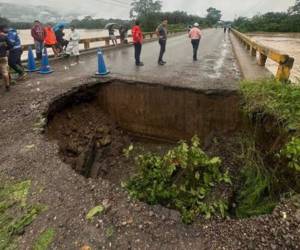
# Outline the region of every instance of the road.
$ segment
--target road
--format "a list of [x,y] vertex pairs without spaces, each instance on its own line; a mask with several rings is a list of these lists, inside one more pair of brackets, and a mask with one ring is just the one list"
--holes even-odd
[[[137,68],[134,63],[134,51],[133,47],[129,47],[110,50],[104,52],[106,64],[110,71],[112,76],[129,78],[135,80],[143,80],[151,82],[162,82],[173,85],[185,85],[189,87],[207,89],[236,89],[239,76],[230,41],[228,35],[224,36],[222,29],[209,29],[203,31],[203,38],[201,41],[199,52],[199,61],[193,63],[192,56],[192,47],[188,36],[184,34],[179,36],[169,38],[167,42],[167,50],[164,58],[167,62],[166,66],[159,66],[157,62],[159,50],[159,46],[156,41],[144,44],[142,52],[142,60],[146,66]],[[83,78],[95,74],[97,67],[97,60],[96,53],[88,55],[81,56],[81,63],[75,66],[73,61],[63,60],[56,62],[51,65],[55,71],[51,76],[33,76],[41,80],[50,78],[61,81],[64,80],[69,80],[73,78]]]

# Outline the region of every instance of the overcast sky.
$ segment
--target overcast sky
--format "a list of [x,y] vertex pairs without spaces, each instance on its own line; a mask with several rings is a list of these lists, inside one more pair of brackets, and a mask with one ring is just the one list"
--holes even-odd
[[[258,13],[264,13],[270,11],[285,11],[290,6],[294,4],[295,0],[163,0],[163,8],[165,11],[182,10],[192,14],[197,14],[203,16],[206,14],[206,9],[211,6],[220,9],[223,14],[223,20],[231,20],[238,16],[252,16]],[[42,1],[38,0],[26,0],[27,4],[42,5],[50,6],[57,9],[58,8],[65,12],[82,13],[82,15],[91,15],[106,18],[110,17],[125,18],[129,18],[130,0],[46,0]],[[13,1],[15,3],[25,4],[25,1]],[[5,2],[12,3],[11,0],[0,0],[0,2]]]

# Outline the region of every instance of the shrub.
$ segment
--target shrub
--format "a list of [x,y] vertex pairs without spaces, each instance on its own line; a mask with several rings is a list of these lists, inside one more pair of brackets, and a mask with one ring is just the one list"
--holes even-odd
[[200,143],[198,138],[194,137],[191,141],[190,145],[183,141],[179,145],[162,156],[155,154],[148,153],[143,155],[139,155],[137,159],[137,164],[139,168],[139,173],[128,182],[125,185],[131,196],[145,202],[152,204],[161,204],[170,208],[174,208],[180,211],[183,222],[190,223],[199,215],[204,215],[208,220],[212,215],[219,214],[224,217],[228,209],[228,205],[226,201],[219,191],[222,184],[231,184],[231,180],[227,172],[223,173],[220,168],[221,164],[220,158],[216,157],[211,158],[204,153],[200,147]]

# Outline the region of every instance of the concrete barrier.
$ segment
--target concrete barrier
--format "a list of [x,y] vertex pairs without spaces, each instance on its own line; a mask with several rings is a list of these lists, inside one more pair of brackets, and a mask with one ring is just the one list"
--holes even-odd
[[[107,37],[98,37],[83,39],[81,39],[79,43],[84,45],[84,50],[88,50],[91,48],[91,44],[97,42],[105,42],[105,46],[103,47],[107,47],[110,46],[110,40],[111,40],[109,36],[105,36]],[[157,36],[155,32],[147,32],[143,34],[145,40],[149,40],[155,38],[157,38]],[[33,48],[34,48],[34,44],[25,44],[27,45],[23,45],[23,51],[28,51],[28,50],[30,46]],[[167,33],[172,36],[174,34],[183,32],[183,30],[174,30],[176,31],[171,31]],[[128,35],[128,38],[132,38],[132,35]],[[119,38],[120,40],[120,36],[116,36],[118,40]]]
[[294,58],[286,54],[282,54],[282,53],[272,48],[270,48],[259,43],[253,40],[248,36],[234,29],[232,29],[233,34],[241,41],[249,52],[250,55],[256,57],[258,52],[258,58],[257,63],[261,66],[265,66],[267,58],[268,59],[270,59],[274,61],[279,64],[278,69],[276,75],[276,79],[280,80],[281,81],[288,81],[290,76],[290,72],[293,67],[294,62]]

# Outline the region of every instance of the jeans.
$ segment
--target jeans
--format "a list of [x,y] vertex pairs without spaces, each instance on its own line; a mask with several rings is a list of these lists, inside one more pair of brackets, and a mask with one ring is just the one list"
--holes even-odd
[[140,64],[140,57],[142,48],[142,44],[140,43],[136,43],[134,44],[135,52],[135,60],[137,65]]
[[42,54],[44,47],[44,42],[36,41],[35,42],[36,56],[38,60],[41,60],[42,58]]
[[158,62],[162,62],[163,60],[163,56],[166,50],[166,40],[163,39],[159,39],[160,49],[159,59]]
[[191,41],[193,48],[193,59],[196,60],[197,60],[197,56],[200,40],[201,39],[195,39],[191,40]]
[[9,51],[8,61],[9,67],[13,69],[15,71],[20,75],[24,74],[24,70],[21,61],[21,56],[23,52],[22,49],[14,49]]

